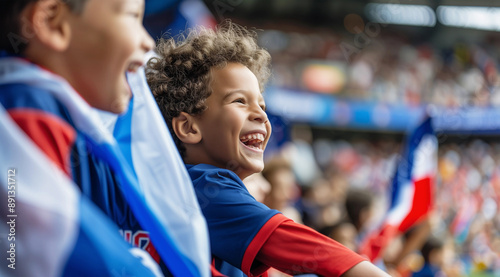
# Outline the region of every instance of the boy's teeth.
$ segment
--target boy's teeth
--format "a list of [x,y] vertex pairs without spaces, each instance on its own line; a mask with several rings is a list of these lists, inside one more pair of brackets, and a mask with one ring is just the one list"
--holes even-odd
[[264,139],[264,135],[259,133],[257,134],[253,134],[245,135],[241,137],[240,136],[240,140],[244,142],[250,140],[257,140],[257,139],[261,141],[265,140]]
[[133,63],[129,65],[127,71],[132,72],[136,72],[141,65],[137,63]]

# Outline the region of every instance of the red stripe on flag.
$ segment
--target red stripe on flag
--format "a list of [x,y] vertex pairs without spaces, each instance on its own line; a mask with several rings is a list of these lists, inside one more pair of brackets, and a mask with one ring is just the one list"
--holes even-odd
[[429,176],[422,179],[414,182],[415,191],[414,192],[414,196],[412,200],[412,208],[400,224],[398,229],[402,232],[406,231],[412,226],[420,220],[431,210],[432,206],[433,193],[432,186],[432,180]]

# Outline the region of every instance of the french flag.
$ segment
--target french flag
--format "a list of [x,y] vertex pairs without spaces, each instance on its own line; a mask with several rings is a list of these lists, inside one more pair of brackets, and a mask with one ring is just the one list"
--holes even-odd
[[158,266],[148,254],[139,248],[134,248],[127,244],[119,234],[118,229],[91,201],[81,194],[76,185],[58,167],[54,165],[9,117],[4,108],[0,104],[0,139],[2,143],[0,151],[0,196],[2,203],[0,210],[3,222],[0,226],[0,247],[3,251],[0,276],[112,276],[163,276]]
[[384,249],[397,234],[406,231],[426,216],[432,208],[433,204],[433,192],[437,169],[437,153],[438,143],[432,125],[432,120],[429,116],[424,122],[415,129],[408,137],[404,151],[397,165],[396,171],[392,181],[391,202],[388,210],[384,218],[380,227],[366,237],[366,239],[361,243],[359,252],[373,261],[380,257]]
[[[176,272],[178,276],[187,276],[188,272],[193,276],[210,276],[210,248],[208,238],[208,228],[195,195],[193,185],[183,162],[146,81],[144,68],[140,68],[136,73],[127,73],[127,79],[133,95],[127,112],[119,116],[96,110],[103,124],[113,135],[124,158],[138,182],[140,189],[149,207],[156,217],[160,228],[168,230],[172,252],[168,254],[168,259],[163,258],[168,267]],[[154,234],[159,228],[153,228],[149,231],[154,243]],[[156,244],[155,248],[161,253]],[[174,270],[183,268],[181,271]]]
[[[119,117],[108,115],[113,127],[105,127],[98,111],[89,106],[65,80],[23,59],[12,57],[5,57],[0,60],[0,84],[25,83],[41,88],[49,92],[67,107],[69,113],[78,129],[82,131],[94,154],[109,164],[113,170],[127,201],[142,227],[147,231],[160,256],[174,276],[210,276],[210,255],[207,226],[196,199],[189,177],[145,81],[144,70],[127,76],[135,98],[128,113]],[[15,200],[19,208],[19,225],[16,230],[16,271],[3,266],[0,269],[1,276],[79,276],[80,270],[84,276],[159,276],[149,257],[140,251],[127,245],[119,235],[118,229],[88,199],[81,195],[75,184],[63,176],[17,126],[0,106],[0,172],[1,198],[8,199],[9,170],[14,169],[18,175],[18,193]],[[0,246],[7,251],[11,242],[6,239],[10,231],[9,226],[0,223]],[[5,218],[8,214],[7,205],[2,205],[0,211]],[[102,271],[90,272],[94,266]],[[117,132],[109,132],[109,128]]]

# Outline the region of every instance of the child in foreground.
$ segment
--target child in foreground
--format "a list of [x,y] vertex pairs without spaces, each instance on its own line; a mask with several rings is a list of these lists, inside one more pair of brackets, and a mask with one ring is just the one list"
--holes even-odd
[[[90,200],[112,221],[116,224],[113,234],[118,237],[120,228],[123,235],[135,247],[132,256],[146,255],[139,247],[147,251],[162,267],[164,273],[186,276],[176,272],[189,270],[195,262],[176,262],[186,267],[172,266],[174,260],[186,261],[187,254],[175,252],[175,247],[160,247],[157,253],[150,240],[150,236],[161,245],[174,240],[164,234],[170,229],[151,226],[161,214],[173,218],[178,210],[162,210],[163,214],[151,212],[151,199],[144,200],[136,188],[138,182],[110,132],[105,129],[94,108],[117,114],[123,113],[128,108],[132,95],[125,73],[132,75],[142,66],[145,54],[153,48],[154,42],[143,26],[144,0],[4,0],[0,12],[0,112],[5,111],[15,130],[41,151],[49,164],[53,164],[56,172],[61,171],[79,193]],[[83,243],[84,247],[80,247],[81,256],[69,252],[82,275],[97,276],[85,273],[85,269],[99,268],[98,264],[89,266],[90,257],[99,257],[100,265],[111,255],[109,251],[102,251],[101,257],[90,251],[89,243]],[[197,252],[187,258],[195,259],[200,256],[200,271],[194,269],[190,271],[195,276],[209,276],[208,242],[205,248],[198,244]],[[135,266],[121,259],[113,272],[99,272],[98,275],[129,275],[126,269]],[[192,192],[194,206],[183,206],[189,213],[191,222],[200,217],[203,221],[201,227],[206,226]],[[76,276],[64,271],[66,258],[54,260],[58,268],[55,272]],[[102,234],[99,238],[109,243],[99,244],[100,249],[116,249],[116,244],[109,245],[111,241]],[[51,208],[64,211],[72,208],[59,202],[51,201]],[[194,229],[191,225],[181,221],[176,227],[188,233]],[[34,268],[38,275],[58,276],[44,273],[44,267]],[[0,153],[5,153],[13,144],[1,144]],[[87,228],[97,233],[102,229],[95,223]],[[51,255],[37,255],[35,261],[46,259]],[[44,171],[40,179],[55,172]],[[172,249],[170,259],[165,258],[167,251]],[[24,219],[23,224],[38,222]],[[203,233],[204,228],[198,228],[195,233]],[[49,191],[55,187],[44,183]],[[42,232],[33,227],[29,232]],[[19,169],[26,175],[33,172]],[[24,161],[30,160],[30,156],[24,155]],[[73,243],[76,249],[83,244]],[[9,165],[23,167],[23,163]],[[34,241],[29,241],[29,246],[36,245]],[[11,157],[1,157],[9,162]],[[178,182],[178,186],[190,184]],[[148,275],[132,274],[139,277]],[[41,248],[37,252],[49,250]],[[45,236],[37,239],[46,240]],[[173,241],[178,244],[186,242]],[[192,236],[192,241],[198,241]]]
[[157,46],[157,57],[150,60],[146,72],[149,84],[189,172],[201,207],[208,224],[212,254],[217,265],[222,260],[238,268],[248,276],[262,276],[270,266],[289,274],[313,273],[324,276],[389,276],[349,249],[305,226],[295,223],[278,212],[256,201],[248,192],[241,180],[264,169],[263,154],[271,133],[271,126],[266,114],[262,92],[269,75],[270,54],[256,45],[256,34],[229,22],[225,22],[214,31],[206,29],[194,30],[184,39],[178,42],[173,39],[161,41]]

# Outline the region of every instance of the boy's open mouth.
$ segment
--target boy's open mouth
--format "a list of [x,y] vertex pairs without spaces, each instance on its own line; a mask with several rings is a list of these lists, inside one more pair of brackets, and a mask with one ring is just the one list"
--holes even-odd
[[127,72],[130,72],[134,73],[138,71],[137,70],[142,66],[142,63],[138,62],[132,62],[132,64],[131,62],[127,68]]
[[250,134],[247,134],[240,137],[240,141],[246,146],[249,148],[257,150],[262,150],[263,142],[265,138],[263,134],[259,133],[254,133]]

